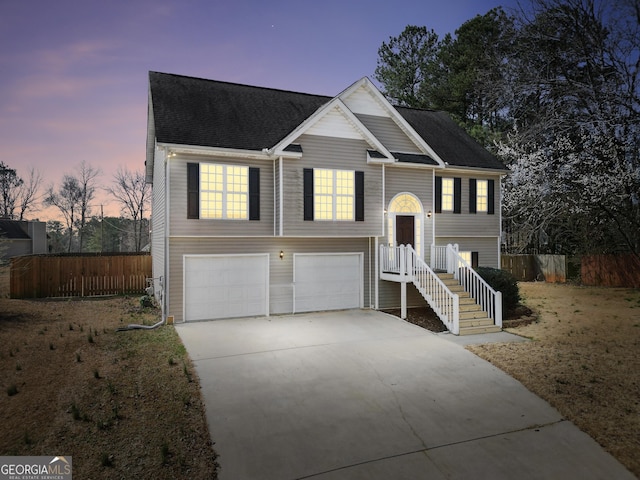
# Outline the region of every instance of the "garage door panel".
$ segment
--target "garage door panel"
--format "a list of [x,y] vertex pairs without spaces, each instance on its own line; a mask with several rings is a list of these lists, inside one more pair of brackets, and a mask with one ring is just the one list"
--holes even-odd
[[358,253],[340,254],[295,254],[295,312],[361,308],[362,288],[362,254]]
[[185,256],[184,268],[185,306],[185,321],[263,315],[268,315],[268,293],[269,257],[266,253],[258,255],[234,255],[230,256],[212,255],[203,255]]

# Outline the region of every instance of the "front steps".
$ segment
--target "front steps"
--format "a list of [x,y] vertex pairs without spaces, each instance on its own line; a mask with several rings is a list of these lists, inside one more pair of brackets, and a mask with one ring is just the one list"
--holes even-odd
[[501,331],[501,327],[494,325],[494,319],[487,316],[487,313],[482,310],[480,305],[477,304],[475,299],[471,297],[469,293],[465,291],[452,274],[442,273],[436,274],[450,290],[459,296],[459,335],[468,335],[486,333],[493,333]]

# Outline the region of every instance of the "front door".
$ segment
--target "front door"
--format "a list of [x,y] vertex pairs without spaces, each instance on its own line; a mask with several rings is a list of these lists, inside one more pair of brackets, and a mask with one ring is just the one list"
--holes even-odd
[[396,245],[410,245],[414,248],[414,244],[415,234],[414,225],[415,217],[411,215],[396,215]]

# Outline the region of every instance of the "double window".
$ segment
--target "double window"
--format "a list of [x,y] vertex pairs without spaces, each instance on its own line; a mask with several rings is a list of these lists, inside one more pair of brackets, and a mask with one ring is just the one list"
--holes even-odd
[[208,163],[189,163],[187,167],[187,183],[188,199],[187,204],[188,218],[243,220],[259,220],[260,216],[259,191],[259,169],[245,166]]
[[[450,212],[458,214],[462,213],[462,179],[458,177],[449,178],[435,176],[435,213]],[[494,195],[494,185],[495,183],[493,179],[469,179],[469,213],[482,213],[495,214]]]
[[304,169],[304,186],[304,220],[345,221],[364,221],[364,172],[347,170],[325,169]]

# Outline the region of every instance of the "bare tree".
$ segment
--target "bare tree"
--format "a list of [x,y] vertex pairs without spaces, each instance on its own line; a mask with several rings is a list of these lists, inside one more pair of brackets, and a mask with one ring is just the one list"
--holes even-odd
[[[23,220],[26,213],[34,207],[41,181],[41,176],[35,169],[31,168],[28,178],[26,182],[18,176],[16,170],[12,168],[0,161],[0,217],[11,218],[15,218],[19,220]],[[16,209],[18,213],[16,216]]]
[[78,180],[73,176],[65,174],[60,189],[56,192],[51,184],[47,189],[44,201],[45,205],[57,207],[63,216],[69,235],[67,252],[71,252],[73,236],[73,228],[76,221],[76,216],[79,209],[80,201],[82,196],[80,186]]
[[34,206],[38,198],[38,194],[42,181],[42,177],[40,173],[31,166],[26,182],[25,180],[18,192],[16,208],[19,210],[18,216],[18,220],[24,220],[27,212],[36,210]]
[[91,211],[91,203],[95,197],[96,185],[95,179],[101,174],[101,170],[93,168],[84,161],[77,167],[78,178],[77,178],[80,191],[79,208],[80,206],[78,231],[79,235],[79,249],[81,253],[83,249],[84,229],[89,218]]
[[144,214],[148,206],[150,187],[146,182],[144,173],[141,171],[131,171],[124,167],[119,167],[113,178],[113,186],[107,188],[107,192],[114,196],[121,205],[121,210],[124,216],[130,218],[133,222],[135,246],[136,251],[140,251],[142,247],[142,231]]

